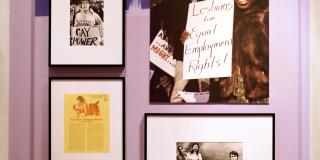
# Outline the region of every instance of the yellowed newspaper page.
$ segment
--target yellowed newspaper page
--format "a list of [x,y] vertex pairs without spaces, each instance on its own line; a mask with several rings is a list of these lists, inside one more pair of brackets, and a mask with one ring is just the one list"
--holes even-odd
[[64,97],[64,149],[65,153],[108,153],[110,149],[109,146],[109,95],[105,94],[65,94]]

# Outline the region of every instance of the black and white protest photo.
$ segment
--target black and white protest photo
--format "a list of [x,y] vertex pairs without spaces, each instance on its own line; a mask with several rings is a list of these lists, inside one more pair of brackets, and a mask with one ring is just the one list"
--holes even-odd
[[104,42],[103,40],[104,14],[104,0],[71,0],[70,3],[70,46],[103,46]]
[[177,150],[176,153],[176,160],[243,160],[243,143],[239,142],[177,142],[176,145]]
[[183,103],[196,103],[241,104],[245,103],[252,104],[269,104],[269,0],[150,0],[151,7],[150,12],[150,74],[150,102]]

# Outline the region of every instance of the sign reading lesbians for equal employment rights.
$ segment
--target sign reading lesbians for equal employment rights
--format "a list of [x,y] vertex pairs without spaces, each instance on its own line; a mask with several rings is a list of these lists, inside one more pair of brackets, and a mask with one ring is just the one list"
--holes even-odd
[[176,61],[174,60],[172,55],[173,49],[168,43],[168,42],[164,36],[164,34],[163,30],[160,30],[157,35],[153,41],[150,46],[150,61],[157,66],[170,75],[174,77],[175,73],[175,65]]
[[232,67],[232,44],[233,26],[234,4],[234,0],[208,0],[189,4],[187,25],[185,30],[191,33],[185,43],[184,49],[183,70],[183,78],[186,79],[211,78],[220,77],[231,77]]
[[101,36],[101,27],[99,26],[80,26],[76,27],[71,27],[71,32],[70,45],[73,46],[99,46],[103,43],[100,42],[102,41]]

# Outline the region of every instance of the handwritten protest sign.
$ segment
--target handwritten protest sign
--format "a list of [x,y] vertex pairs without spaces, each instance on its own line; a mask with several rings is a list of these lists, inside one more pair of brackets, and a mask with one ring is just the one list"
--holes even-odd
[[176,61],[175,59],[174,61],[172,54],[173,50],[172,46],[168,45],[168,41],[164,38],[164,33],[161,29],[153,41],[150,46],[150,61],[161,69],[166,72],[170,75],[174,77],[175,73],[175,68],[174,68]]
[[181,97],[182,97],[185,102],[190,103],[207,103],[209,100],[210,92],[188,92],[180,91],[179,93]]
[[103,43],[100,42],[102,41],[101,34],[101,28],[98,26],[81,26],[77,27],[71,27],[71,31],[70,44],[72,46],[99,46]]
[[233,24],[234,4],[234,0],[207,0],[201,2],[191,3],[189,6],[186,30],[190,33],[190,37],[186,40],[184,48],[183,71],[183,79],[189,79],[209,78],[218,77],[231,77],[232,57],[232,44]]

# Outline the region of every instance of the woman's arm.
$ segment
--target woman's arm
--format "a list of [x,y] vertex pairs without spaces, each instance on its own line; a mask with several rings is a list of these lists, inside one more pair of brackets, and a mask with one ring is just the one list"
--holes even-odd
[[202,160],[202,157],[200,153],[198,155],[198,160]]

